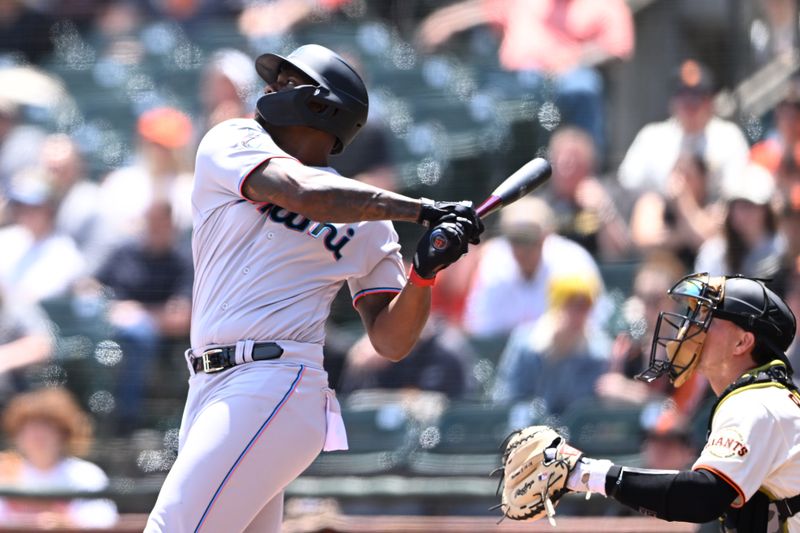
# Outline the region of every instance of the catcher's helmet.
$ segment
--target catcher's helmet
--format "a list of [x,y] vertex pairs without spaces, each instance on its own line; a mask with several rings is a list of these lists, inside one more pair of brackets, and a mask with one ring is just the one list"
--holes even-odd
[[[263,54],[256,59],[256,71],[268,83],[273,83],[277,78],[281,65],[287,63],[315,81],[316,85],[301,85],[290,90],[262,95],[256,103],[257,112],[266,123],[281,126],[306,126],[332,134],[337,140],[331,153],[339,153],[350,143],[366,122],[368,114],[368,95],[364,82],[355,70],[339,55],[327,48],[313,43],[299,47],[286,57],[271,53]],[[321,110],[311,110],[310,103],[323,104]]]
[[706,333],[714,317],[727,320],[754,334],[756,345],[754,355],[761,356],[766,355],[785,361],[790,374],[792,370],[785,353],[796,335],[796,318],[785,302],[761,281],[740,276],[710,276],[706,273],[688,275],[667,291],[674,300],[686,304],[685,312],[677,313],[662,311],[657,322],[651,349],[649,368],[639,375],[639,379],[649,382],[668,372],[671,381],[678,387],[685,382],[699,361]]

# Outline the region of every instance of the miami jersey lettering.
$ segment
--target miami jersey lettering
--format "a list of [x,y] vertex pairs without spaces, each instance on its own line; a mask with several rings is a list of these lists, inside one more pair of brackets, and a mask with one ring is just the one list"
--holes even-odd
[[297,213],[292,212],[274,204],[264,204],[258,210],[274,222],[282,224],[288,229],[306,233],[313,238],[318,239],[324,235],[323,241],[325,248],[332,252],[337,261],[342,258],[341,250],[351,239],[355,235],[355,231],[351,226],[345,229],[345,235],[337,239],[339,230],[336,226],[330,223],[315,222]]
[[372,292],[399,292],[406,282],[397,235],[390,221],[380,221],[345,224],[316,221],[271,203],[257,204],[244,198],[240,190],[243,180],[266,160],[289,157],[254,120],[236,119],[221,123],[208,132],[201,142],[197,153],[192,201],[194,222],[192,242],[195,265],[195,278],[191,340],[193,348],[233,342],[239,339],[287,339],[320,344],[324,343],[324,326],[332,301],[345,280],[353,297]]

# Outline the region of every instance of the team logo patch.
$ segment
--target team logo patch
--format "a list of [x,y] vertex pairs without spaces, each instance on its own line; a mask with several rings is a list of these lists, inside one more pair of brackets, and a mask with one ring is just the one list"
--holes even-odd
[[711,454],[720,458],[743,457],[749,452],[749,447],[745,442],[739,431],[734,428],[727,427],[716,431],[710,435],[704,449]]
[[268,148],[272,147],[269,141],[270,139],[269,137],[264,135],[261,133],[254,133],[241,140],[239,144],[243,147],[249,149]]

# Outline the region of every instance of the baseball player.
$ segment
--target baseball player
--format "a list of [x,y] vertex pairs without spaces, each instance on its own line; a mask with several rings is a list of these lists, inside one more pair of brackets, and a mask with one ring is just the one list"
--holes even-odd
[[[344,149],[368,119],[368,95],[362,79],[339,55],[320,45],[304,45],[286,57],[268,53],[256,58],[256,70],[266,83],[265,94],[257,101],[255,119],[233,119],[218,124],[207,133],[198,147],[193,195],[193,252],[195,272],[190,349],[186,352],[190,385],[181,427],[178,458],[164,482],[145,532],[236,531],[278,532],[282,521],[283,491],[322,451],[348,448],[338,404],[323,369],[324,326],[332,300],[345,280],[349,285],[354,305],[377,352],[393,361],[401,360],[414,345],[427,319],[435,273],[465,254],[468,243],[476,243],[484,227],[469,204],[413,199],[339,176],[328,164],[328,156]],[[405,275],[396,234],[389,220],[416,221],[430,228],[419,241],[409,276]],[[437,250],[429,237],[433,230],[444,232],[451,246]]]
[[[693,274],[679,281],[668,293],[685,307],[684,313],[661,312],[654,335],[650,367],[639,377],[647,382],[667,373],[674,386],[681,386],[696,369],[706,378],[718,398],[712,412],[706,444],[690,472],[638,469],[614,465],[610,461],[585,458],[560,439],[549,436],[543,441],[544,464],[530,474],[538,479],[549,477],[545,463],[569,466],[565,489],[580,492],[600,492],[642,512],[667,520],[701,523],[720,518],[722,531],[800,533],[800,393],[791,380],[792,368],[784,354],[796,334],[796,320],[786,303],[758,279]],[[516,513],[513,490],[526,480],[512,479],[507,470],[505,477],[508,509]],[[556,499],[562,494],[554,484],[545,491]],[[529,441],[548,433],[535,429],[529,436]]]

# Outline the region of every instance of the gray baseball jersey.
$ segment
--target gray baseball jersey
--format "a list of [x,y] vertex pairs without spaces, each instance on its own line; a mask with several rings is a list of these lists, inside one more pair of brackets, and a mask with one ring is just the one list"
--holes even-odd
[[243,198],[240,189],[250,171],[270,158],[290,158],[254,120],[233,119],[216,126],[203,139],[198,150],[195,174],[196,183],[192,198],[194,222],[193,246],[195,273],[191,343],[194,350],[213,344],[229,344],[241,339],[272,340],[284,339],[320,344],[324,343],[324,325],[332,301],[343,281],[347,280],[354,299],[371,292],[399,292],[406,282],[396,233],[389,221],[336,224],[312,220],[272,204],[255,204]]
[[240,193],[243,182],[254,169],[271,158],[290,158],[254,120],[236,119],[221,123],[208,132],[198,147],[193,195],[193,248],[195,269],[190,360],[214,345],[237,345],[237,361],[252,361],[245,352],[257,341],[275,341],[285,350],[279,359],[246,363],[218,373],[195,373],[190,363],[189,392],[182,420],[178,457],[163,485],[145,531],[279,531],[284,487],[310,465],[320,451],[347,448],[339,407],[322,366],[324,327],[332,300],[346,280],[354,300],[366,294],[378,292],[398,293],[406,283],[396,232],[389,221],[342,224],[315,221],[272,204],[250,202]]

